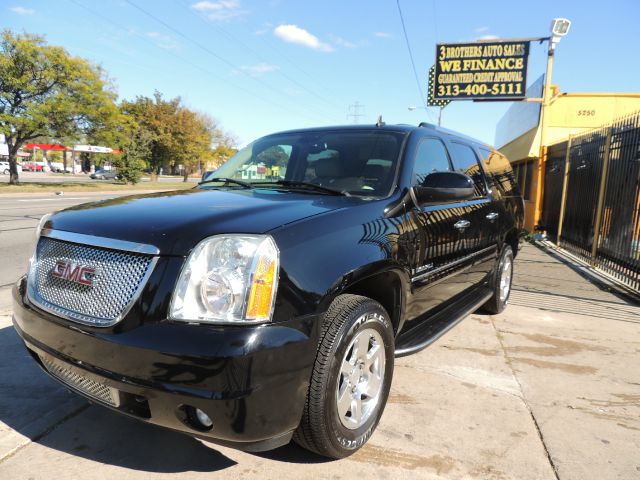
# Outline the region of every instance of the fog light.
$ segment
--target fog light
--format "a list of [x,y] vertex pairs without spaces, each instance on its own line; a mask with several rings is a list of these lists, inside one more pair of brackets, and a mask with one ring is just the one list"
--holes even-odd
[[212,427],[213,423],[209,416],[204,412],[201,410],[197,408],[195,408],[195,414],[197,419],[201,424],[204,428],[208,429]]

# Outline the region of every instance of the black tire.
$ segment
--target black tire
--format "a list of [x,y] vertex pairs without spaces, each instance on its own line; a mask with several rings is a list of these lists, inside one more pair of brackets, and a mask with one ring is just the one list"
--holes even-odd
[[[493,276],[492,282],[493,296],[480,308],[485,312],[491,314],[498,314],[505,310],[510,296],[513,278],[514,254],[511,246],[505,245],[502,250],[496,269]],[[507,284],[508,286],[508,292],[504,295],[502,280],[505,268],[510,268],[511,270]]]
[[9,175],[10,171],[9,169],[5,169],[3,173],[6,175]]
[[[351,455],[364,445],[377,426],[387,401],[393,375],[394,353],[394,332],[389,316],[384,308],[377,302],[366,297],[354,295],[340,295],[332,303],[324,316],[320,340],[301,422],[293,437],[295,442],[304,448],[323,456],[338,459]],[[383,380],[378,389],[378,393],[369,413],[363,416],[361,426],[348,428],[344,425],[338,412],[338,391],[347,380],[341,372],[341,366],[348,355],[356,356],[350,344],[359,333],[365,337],[370,334],[382,340],[384,359],[384,371],[379,373]],[[366,339],[367,352],[377,344],[377,340]],[[360,372],[366,372],[366,367],[360,366]]]

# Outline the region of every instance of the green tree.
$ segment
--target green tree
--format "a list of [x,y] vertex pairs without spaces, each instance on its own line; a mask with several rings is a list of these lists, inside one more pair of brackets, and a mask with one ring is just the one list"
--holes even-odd
[[210,116],[182,107],[176,115],[174,125],[175,129],[173,135],[172,156],[176,163],[183,166],[183,175],[185,183],[188,179],[188,175],[194,171],[196,167],[205,162],[211,154],[212,145],[214,133],[217,127],[214,119]]
[[286,167],[289,159],[289,156],[282,147],[278,145],[270,147],[258,154],[256,158],[259,162],[264,163],[266,167],[273,168],[274,166],[281,167]]
[[118,170],[118,176],[123,182],[135,184],[139,182],[146,165],[151,156],[152,146],[154,138],[153,133],[147,129],[139,126],[131,116],[127,116],[122,126],[122,144],[123,154],[115,157],[112,163]]
[[232,144],[222,144],[218,144],[213,150],[212,155],[212,160],[215,168],[219,168],[223,164],[232,156],[238,151]]
[[[206,114],[192,110],[183,105],[179,97],[168,100],[164,99],[161,93],[155,91],[153,98],[138,96],[134,101],[122,101],[121,111],[132,118],[139,128],[149,133],[144,135],[145,140],[150,139],[150,150],[147,159],[152,171],[152,178],[163,164],[183,167],[184,180],[187,181],[188,175],[207,162],[219,160],[220,164],[227,158],[229,151],[223,147],[231,148],[235,142],[232,136],[224,132],[214,118]],[[214,153],[211,147],[218,144],[218,151]]]
[[160,92],[155,91],[153,98],[139,96],[133,101],[123,101],[120,106],[121,112],[132,117],[138,127],[146,130],[151,138],[150,153],[147,158],[152,175],[152,180],[154,180],[163,164],[173,162],[172,154],[175,150],[175,142],[176,116],[181,108],[181,101],[180,96],[170,100],[165,100]]
[[9,30],[4,30],[0,36],[0,132],[4,133],[8,144],[10,167],[10,184],[16,184],[19,180],[16,164],[17,153],[20,147],[30,140],[42,136],[57,138],[76,136],[100,131],[105,125],[112,123],[118,112],[114,102],[116,95],[100,67],[92,65],[84,59],[72,56],[61,47],[47,45],[43,37],[29,34],[15,34]]

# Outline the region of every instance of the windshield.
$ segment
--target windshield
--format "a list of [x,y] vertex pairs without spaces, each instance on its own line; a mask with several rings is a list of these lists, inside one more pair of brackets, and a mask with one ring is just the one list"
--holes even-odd
[[392,188],[401,145],[404,134],[395,132],[372,130],[311,132],[272,135],[258,140],[239,151],[217,170],[206,176],[205,182],[217,178],[234,179],[264,188],[293,189],[301,186],[295,182],[303,182],[354,195],[369,196],[387,196]]

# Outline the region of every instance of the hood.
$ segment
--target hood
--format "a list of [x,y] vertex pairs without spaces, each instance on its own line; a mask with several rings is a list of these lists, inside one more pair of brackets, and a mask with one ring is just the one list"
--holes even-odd
[[356,200],[352,198],[277,191],[264,189],[244,190],[225,190],[191,189],[189,190],[130,196],[83,204],[56,213],[47,223],[46,228],[153,245],[160,249],[161,254],[174,255],[187,255],[197,243],[208,236],[225,233],[264,233],[292,222],[340,208]]

